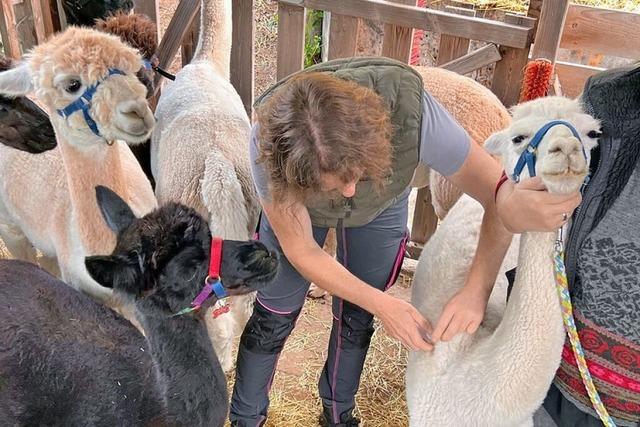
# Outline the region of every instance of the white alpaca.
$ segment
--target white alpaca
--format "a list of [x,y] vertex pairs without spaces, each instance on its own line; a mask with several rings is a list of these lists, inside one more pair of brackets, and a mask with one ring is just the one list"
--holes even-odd
[[[241,100],[229,80],[231,40],[232,36],[231,0],[202,1],[200,38],[192,63],[184,67],[177,75],[175,81],[164,90],[156,110],[158,124],[151,143],[151,159],[153,174],[156,181],[156,195],[160,203],[176,201],[190,206],[209,221],[212,235],[235,240],[245,240],[251,236],[257,220],[259,205],[251,177],[248,148],[250,137],[250,123]],[[223,369],[228,370],[233,367],[232,340],[250,317],[254,295],[231,297],[231,311],[215,320],[207,314],[207,327]]]
[[[488,305],[485,319],[475,335],[460,334],[451,341],[438,343],[432,353],[411,352],[407,372],[407,396],[411,426],[519,426],[532,425],[532,415],[541,404],[558,367],[565,336],[554,278],[552,254],[556,232],[544,233],[525,233],[520,237],[517,275],[513,289],[505,309],[506,283],[503,272],[515,266],[516,238],[507,254]],[[423,251],[414,277],[412,302],[430,322],[435,323],[448,299],[462,287],[470,266],[477,242],[483,208],[465,195],[452,209]],[[501,156],[506,171],[511,174],[519,156],[537,130],[551,120],[565,120],[576,128],[584,145],[586,156],[596,143],[593,132],[600,128],[598,121],[583,112],[578,101],[557,97],[548,97],[513,107],[513,121],[510,127],[491,136],[484,145],[489,152]],[[559,125],[550,129],[538,147],[536,170],[550,192],[563,193],[575,191],[581,186],[588,167],[579,142],[565,125]],[[522,177],[529,177],[525,168]]]
[[[146,89],[137,79],[135,73],[141,68],[142,62],[137,52],[124,44],[116,37],[93,30],[72,27],[35,48],[21,65],[13,69],[0,73],[0,93],[10,96],[22,95],[34,91],[48,111],[56,136],[58,146],[49,152],[33,155],[0,144],[0,235],[13,257],[36,262],[35,246],[45,257],[41,262],[45,268],[60,274],[65,282],[124,314],[132,321],[134,316],[120,302],[113,299],[112,291],[100,285],[89,276],[84,264],[85,256],[112,252],[116,241],[115,235],[105,224],[95,198],[95,185],[105,185],[113,189],[130,204],[137,215],[143,215],[156,207],[156,201],[149,182],[127,145],[116,140],[125,140],[132,143],[142,142],[149,136],[154,124],[153,116],[145,101]],[[100,82],[90,104],[89,114],[99,131],[96,135],[90,128],[81,111],[70,113],[65,119],[57,112],[80,98],[88,87]],[[118,69],[122,74],[109,75],[109,69]]]

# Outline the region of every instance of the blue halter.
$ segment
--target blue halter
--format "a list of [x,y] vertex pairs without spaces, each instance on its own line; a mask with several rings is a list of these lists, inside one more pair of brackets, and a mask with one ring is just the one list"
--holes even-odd
[[82,111],[85,120],[88,126],[95,135],[101,137],[96,123],[92,118],[89,111],[91,106],[91,101],[99,85],[107,78],[113,75],[125,75],[126,73],[118,69],[110,68],[108,71],[108,75],[94,84],[88,87],[80,97],[72,103],[63,109],[58,109],[57,111],[60,116],[65,119],[77,111]]
[[566,121],[559,120],[555,120],[545,124],[543,127],[538,130],[525,149],[520,156],[513,171],[513,179],[515,182],[519,182],[521,173],[522,173],[526,164],[530,177],[536,177],[535,166],[537,149],[543,138],[552,127],[559,125],[563,125],[569,128],[573,135],[577,138],[580,143],[584,157],[587,158],[584,146],[580,137],[573,125]]

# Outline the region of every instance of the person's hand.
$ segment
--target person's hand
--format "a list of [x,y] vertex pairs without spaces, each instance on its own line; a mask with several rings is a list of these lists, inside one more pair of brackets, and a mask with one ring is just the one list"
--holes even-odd
[[582,199],[579,192],[568,194],[552,194],[547,191],[542,181],[538,176],[533,178],[524,180],[517,184],[510,181],[505,182],[500,188],[496,197],[497,213],[506,229],[513,233],[520,233],[528,231],[554,231],[561,227],[572,214],[574,210],[580,203]]
[[441,341],[449,341],[457,334],[463,332],[470,334],[475,333],[484,317],[488,298],[487,292],[477,287],[470,286],[466,286],[453,296],[445,306],[432,334],[432,339],[434,343]]
[[411,304],[407,302],[384,293],[380,293],[376,305],[376,310],[374,314],[380,319],[386,332],[391,336],[402,342],[407,348],[412,350],[431,351],[434,346],[429,342],[432,329],[430,324]]

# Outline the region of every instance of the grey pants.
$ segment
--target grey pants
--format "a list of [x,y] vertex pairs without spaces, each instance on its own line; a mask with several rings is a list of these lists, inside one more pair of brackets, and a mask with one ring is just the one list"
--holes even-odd
[[[238,354],[235,383],[231,402],[230,419],[233,426],[258,426],[263,424],[266,418],[269,401],[268,395],[280,352],[293,328],[306,298],[309,282],[300,275],[282,255],[280,272],[274,284],[259,292],[253,313],[242,335]],[[351,416],[363,366],[373,331],[373,315],[359,307],[333,296],[333,322],[329,343],[328,355],[319,382],[319,390],[325,416],[331,423],[338,424],[346,422]],[[408,190],[398,201],[365,226],[339,229],[337,233],[338,244],[337,259],[354,275],[377,289],[385,290],[394,283],[399,273],[407,240]],[[259,227],[259,240],[271,248],[282,252],[272,229],[264,216]],[[313,234],[317,243],[322,246],[328,232],[327,228],[313,227]]]

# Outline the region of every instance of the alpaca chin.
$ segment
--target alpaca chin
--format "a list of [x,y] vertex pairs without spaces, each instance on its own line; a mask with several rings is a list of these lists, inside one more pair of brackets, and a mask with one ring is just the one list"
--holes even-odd
[[569,174],[556,175],[554,174],[542,174],[541,177],[549,192],[559,194],[570,194],[579,191],[582,184],[586,176],[586,173],[578,174],[571,173]]

